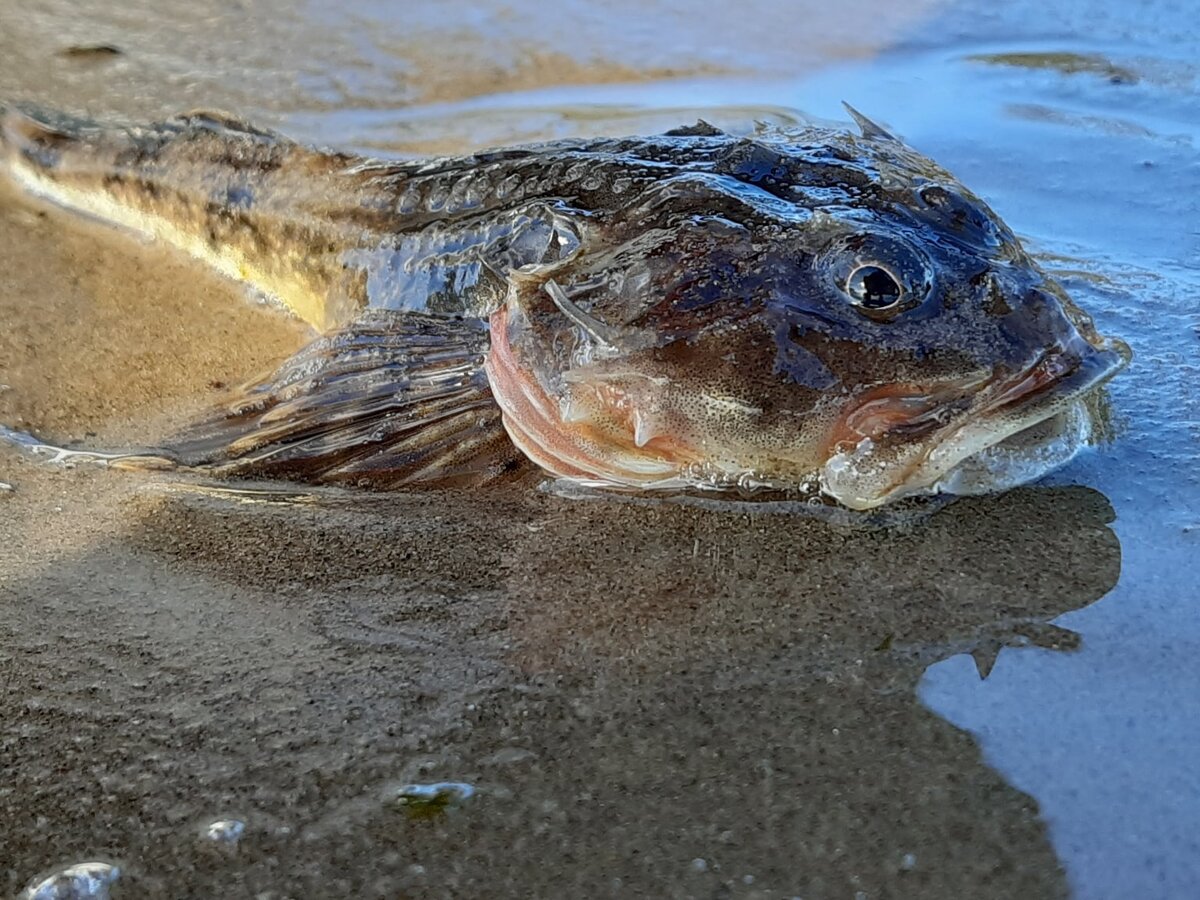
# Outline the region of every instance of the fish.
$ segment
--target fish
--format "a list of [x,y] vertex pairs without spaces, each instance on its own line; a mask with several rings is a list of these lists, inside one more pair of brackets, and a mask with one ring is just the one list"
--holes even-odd
[[657,135],[563,140],[422,160],[379,159],[304,145],[225,113],[198,110],[149,125],[108,125],[47,110],[11,106],[0,112],[0,171],[35,196],[178,248],[276,302],[312,327],[314,340],[274,372],[250,381],[166,447],[99,456],[108,461],[191,469],[215,474],[390,489],[423,486],[477,487],[538,473],[586,487],[636,492],[792,493],[856,510],[870,510],[907,498],[997,492],[1038,478],[1073,458],[1097,431],[1101,389],[1132,357],[1124,341],[1099,334],[1093,321],[1035,261],[994,211],[942,167],[848,105],[858,129],[761,126],[751,134],[732,134],[702,121]]

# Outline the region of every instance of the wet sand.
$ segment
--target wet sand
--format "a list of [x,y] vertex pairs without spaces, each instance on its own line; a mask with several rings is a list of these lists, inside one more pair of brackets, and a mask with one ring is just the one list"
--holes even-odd
[[[43,522],[4,536],[4,788],[0,800],[10,890],[45,865],[98,856],[123,863],[130,896],[712,896],[1062,896],[1066,885],[1034,803],[985,765],[974,742],[918,703],[914,685],[927,664],[955,653],[973,652],[984,672],[1002,646],[1032,641],[1071,652],[1074,635],[1040,622],[1103,595],[1116,581],[1120,559],[1107,502],[1087,489],[1028,491],[952,507],[910,533],[842,531],[791,516],[563,500],[519,489],[480,498],[444,493],[369,499],[335,493],[318,505],[257,502],[135,483],[128,473],[53,473],[18,464],[11,522]],[[432,820],[412,819],[388,800],[401,783],[468,781],[478,793]],[[236,854],[201,838],[205,823],[233,815],[249,825]]]
[[[450,493],[261,495],[144,473],[53,468],[0,448],[0,543],[0,891],[13,895],[37,872],[89,858],[120,862],[122,897],[618,896],[693,897],[1057,897],[1068,889],[1035,803],[985,764],[975,741],[919,704],[914,687],[929,663],[967,651],[985,672],[1001,646],[1031,642],[1071,652],[1074,636],[1045,622],[1099,598],[1116,583],[1121,561],[1106,499],[1084,488],[1034,489],[959,504],[903,530],[856,531],[774,511],[568,500],[524,486],[480,495]],[[226,386],[270,367],[305,341],[305,330],[183,258],[28,201],[3,188],[0,200],[0,421],[95,447],[151,443],[194,416]],[[204,39],[221,15],[188,25],[193,59],[152,91],[139,78],[138,46],[155,47],[154,27],[90,12],[111,30],[63,29],[67,13],[50,3],[4,41],[3,90],[66,107],[151,115],[199,103],[237,108],[257,67],[279,66],[295,33],[266,28],[261,61]],[[730,60],[663,58],[635,72],[628,63],[535,57],[530,65],[500,61],[455,79],[391,48],[399,72],[420,72],[430,100],[505,87],[720,70]],[[393,803],[395,787],[408,782],[469,781],[477,792],[458,807],[416,818]],[[108,64],[127,81],[74,74],[53,52],[85,38],[130,48]],[[265,117],[337,99],[270,88],[251,105]],[[203,838],[204,824],[231,815],[248,823],[236,849]],[[182,100],[171,87],[194,70]]]

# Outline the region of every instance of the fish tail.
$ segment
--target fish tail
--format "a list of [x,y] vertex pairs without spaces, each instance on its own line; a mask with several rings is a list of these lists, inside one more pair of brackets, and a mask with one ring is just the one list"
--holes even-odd
[[46,109],[12,106],[0,110],[0,169],[25,190],[57,205],[183,249],[228,276],[277,301],[309,323],[323,330],[356,310],[355,285],[347,283],[343,255],[364,241],[368,229],[328,214],[329,196],[344,197],[344,158],[305,148],[283,137],[219,112],[195,111],[145,126],[112,127]]
[[33,106],[0,104],[0,159],[9,173],[19,177],[23,169],[47,171],[53,168],[60,158],[62,150],[73,142],[79,142],[88,123]]
[[[70,186],[80,186],[88,179],[110,186],[124,180],[153,177],[164,184],[176,180],[180,187],[202,174],[198,169],[224,162],[227,168],[233,161],[212,145],[220,141],[208,140],[207,153],[187,152],[187,146],[200,144],[197,138],[225,137],[227,144],[244,138],[284,142],[278,135],[251,126],[223,113],[197,111],[149,125],[126,127],[108,125],[53,109],[33,105],[0,103],[0,159],[8,173],[32,188],[68,206],[76,206],[61,195]],[[248,167],[259,161],[251,154],[239,153],[238,160]],[[32,174],[47,180],[40,187],[27,181]],[[62,185],[62,191],[53,190],[54,182]]]

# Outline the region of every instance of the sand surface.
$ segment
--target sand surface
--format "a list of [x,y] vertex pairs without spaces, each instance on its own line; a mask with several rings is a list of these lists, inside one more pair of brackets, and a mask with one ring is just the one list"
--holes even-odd
[[[915,685],[930,663],[971,652],[985,673],[1001,646],[1030,642],[1071,652],[1076,636],[1045,622],[1102,597],[1117,581],[1121,559],[1107,499],[1085,488],[1032,489],[956,505],[905,530],[841,529],[778,511],[566,499],[528,488],[471,494],[244,493],[151,473],[55,468],[0,448],[0,572],[0,894],[13,894],[38,872],[93,857],[121,864],[121,897],[1056,897],[1068,888],[1035,802],[986,765],[974,740],[918,703]],[[562,53],[563,22],[530,32],[528,9],[495,6],[450,28],[431,12],[407,38],[394,30],[365,43],[372,7],[331,28],[331,9],[304,20],[289,4],[127,5],[48,3],[0,28],[0,93],[78,110],[139,116],[210,104],[273,119],[350,103],[442,101],[519,88],[803,66],[871,54],[883,8],[859,5],[804,40],[796,23],[753,20],[759,55],[751,66],[717,39],[729,16],[691,24],[690,53],[670,49],[647,28],[593,56]],[[306,330],[181,257],[22,198],[4,186],[0,199],[0,420],[60,441],[113,447],[152,443],[202,410],[223,388],[268,368],[303,344]],[[399,785],[443,781],[472,783],[475,795],[438,815],[414,816],[393,802]],[[235,848],[205,838],[206,823],[234,816],[248,827]],[[67,46],[112,41],[122,55],[56,55]]]

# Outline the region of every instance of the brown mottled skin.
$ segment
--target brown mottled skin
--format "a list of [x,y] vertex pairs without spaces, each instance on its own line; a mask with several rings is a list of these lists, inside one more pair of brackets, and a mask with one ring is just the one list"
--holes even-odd
[[127,223],[178,244],[282,302],[326,335],[303,357],[233,400],[217,419],[164,455],[220,471],[387,485],[443,480],[485,481],[511,473],[525,456],[552,473],[589,483],[629,488],[820,488],[843,503],[864,508],[930,490],[970,452],[1040,428],[1053,437],[1063,412],[1121,367],[1128,351],[1096,334],[1091,322],[1039,268],[993,211],[944,170],[860,116],[861,135],[821,128],[732,136],[702,123],[660,136],[560,142],[419,162],[378,161],[311,149],[219,114],[195,113],[147,127],[110,128],[43,113],[7,112],[2,121],[4,157],[12,174],[53,200]]

